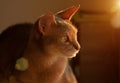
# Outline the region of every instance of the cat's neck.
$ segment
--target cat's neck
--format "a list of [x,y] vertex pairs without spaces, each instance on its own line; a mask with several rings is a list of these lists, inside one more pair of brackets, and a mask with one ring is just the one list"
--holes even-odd
[[[29,42],[28,46],[25,51],[24,56],[31,62],[32,60],[32,64],[37,64],[41,66],[42,67],[43,65],[43,69],[46,65],[48,67],[52,65],[53,65],[53,63],[59,62],[61,64],[60,62],[66,62],[67,58],[68,57],[64,57],[60,54],[55,52],[53,54],[50,50],[49,52],[44,50],[44,48],[40,48],[39,45],[35,44],[37,43]],[[41,47],[45,47],[43,46],[45,45],[41,46]],[[42,44],[42,41],[41,42]]]
[[[67,58],[61,57],[54,57],[50,55],[45,55],[41,53],[41,55],[33,54],[33,55],[31,54],[30,56],[34,56],[29,58],[27,57],[26,57],[29,61],[29,67],[27,71],[22,74],[21,73],[19,77],[18,75],[18,79],[19,79],[24,82],[26,83],[30,83],[31,82],[30,78],[31,80],[32,78],[32,83],[40,83],[38,82],[43,83],[48,83],[49,80],[49,83],[52,83],[56,81],[56,83],[58,83],[59,80],[61,80],[65,70],[67,62]],[[37,57],[33,57],[35,56],[37,56]],[[51,57],[48,57],[49,56]]]
[[[41,67],[43,63],[44,64],[48,67],[52,65],[54,63],[61,59],[60,63],[61,62],[63,61],[63,62],[67,60],[67,57],[61,55],[61,53],[59,53],[52,51],[54,49],[47,48],[47,51],[46,48],[47,47],[49,46],[44,43],[44,42],[47,40],[43,38],[42,40],[42,38],[39,33],[40,32],[36,32],[38,31],[34,28],[31,32],[31,33],[35,33],[36,34],[31,34],[30,38],[29,39],[27,47],[23,56],[27,57],[31,62],[32,60],[32,64],[34,62],[35,63],[39,62],[40,64],[41,62]],[[35,62],[34,61],[35,59]]]
[[[34,40],[35,35],[37,35],[36,37],[38,36],[39,38],[39,35],[35,34],[34,35],[32,34],[29,39],[29,41],[27,46],[24,52],[23,57],[27,59],[29,64],[29,68],[24,72],[19,75],[18,76],[17,78],[25,82],[26,83],[30,83],[30,79],[31,79],[33,83],[39,83],[39,82],[43,83],[48,83],[49,80],[51,83],[55,81],[56,78],[56,81],[60,79],[62,76],[64,72],[66,67],[67,61],[68,60],[67,57],[61,56],[61,54],[55,52],[53,53],[50,51],[49,52],[44,50],[44,48],[46,44],[43,43],[45,42],[41,39],[40,41],[35,39]],[[31,33],[35,33],[37,32],[33,32]],[[53,49],[49,49],[51,50]],[[40,81],[38,82],[36,81]]]
[[[32,44],[29,44],[26,50],[25,49],[24,57],[28,60],[29,64],[29,67],[27,71],[20,75],[20,79],[23,79],[27,82],[25,83],[29,83],[29,79],[31,79],[35,81],[38,81],[39,78],[39,81],[43,80],[48,82],[48,80],[52,82],[51,83],[53,82],[51,81],[55,81],[56,78],[56,81],[60,79],[62,76],[66,67],[67,62],[67,58],[62,56],[58,56],[58,55],[56,56],[54,52],[54,55],[50,53],[46,53],[39,50],[36,45]],[[54,80],[52,79],[55,78]],[[45,83],[47,82],[42,82]],[[47,75],[47,79],[46,77]],[[34,77],[36,78],[33,78]]]

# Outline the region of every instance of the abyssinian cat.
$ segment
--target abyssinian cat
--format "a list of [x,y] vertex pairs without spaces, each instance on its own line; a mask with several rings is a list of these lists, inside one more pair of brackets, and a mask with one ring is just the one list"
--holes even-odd
[[68,62],[69,58],[75,57],[79,50],[80,50],[80,46],[77,40],[77,29],[72,24],[70,21],[73,15],[76,13],[80,6],[78,4],[77,6],[73,6],[69,8],[59,12],[55,14],[49,13],[47,13],[41,16],[40,17],[35,23],[35,24],[28,23],[13,25],[15,26],[10,27],[6,30],[0,35],[0,83],[77,83],[77,82],[74,75]]

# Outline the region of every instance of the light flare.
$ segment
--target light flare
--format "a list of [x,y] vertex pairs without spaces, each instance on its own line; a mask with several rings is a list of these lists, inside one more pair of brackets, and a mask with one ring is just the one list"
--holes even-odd
[[116,13],[115,14],[111,20],[111,23],[114,28],[120,28],[120,0],[117,0],[115,8],[116,9]]
[[118,0],[117,5],[117,7],[120,11],[120,0]]

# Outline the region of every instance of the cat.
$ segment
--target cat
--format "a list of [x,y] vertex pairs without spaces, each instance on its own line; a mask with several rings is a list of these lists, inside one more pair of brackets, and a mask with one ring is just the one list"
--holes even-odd
[[78,10],[80,6],[81,5],[76,5],[59,12],[55,14],[51,13],[47,13],[40,16],[38,20],[33,24],[32,23],[28,23],[18,24],[10,27],[6,30],[0,35],[0,60],[0,83],[77,83],[77,81],[75,77],[69,64],[69,59],[75,57],[77,53],[78,53],[80,49],[80,45],[77,40],[77,29],[70,21],[72,17]]

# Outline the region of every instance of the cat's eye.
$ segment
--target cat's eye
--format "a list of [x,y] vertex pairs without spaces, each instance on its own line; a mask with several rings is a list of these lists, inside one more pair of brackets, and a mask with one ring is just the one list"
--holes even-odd
[[61,36],[61,41],[64,43],[68,44],[69,42],[69,40],[67,36],[63,36],[62,38]]

